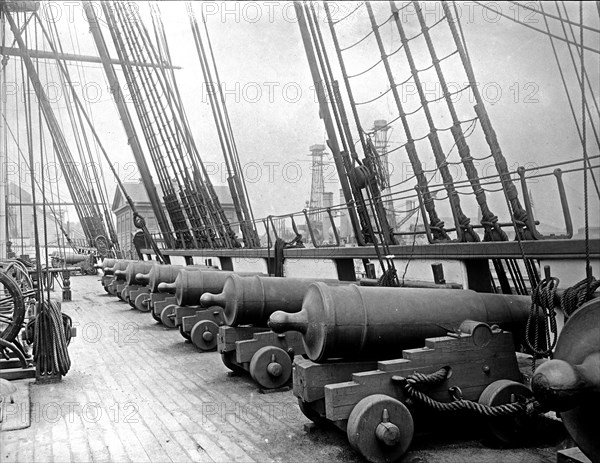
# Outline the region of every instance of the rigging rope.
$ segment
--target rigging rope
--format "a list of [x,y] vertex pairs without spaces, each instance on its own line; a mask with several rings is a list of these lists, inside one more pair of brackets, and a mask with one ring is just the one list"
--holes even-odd
[[[583,168],[584,206],[585,253],[586,293],[586,297],[589,296],[592,277],[591,271],[590,260],[589,231],[589,211],[588,188],[588,160],[586,130],[586,89],[584,79],[585,66],[584,57],[585,53],[582,49],[580,53],[581,73],[581,77],[580,81],[581,93],[582,131],[583,151]],[[580,18],[580,41],[582,48],[584,44],[583,11],[583,0],[580,0],[579,8]]]
[[[553,38],[549,37],[555,59],[567,98],[572,116],[575,124],[580,141],[583,145],[583,139],[579,123],[565,77],[554,42]],[[580,78],[570,46],[568,47],[578,81],[580,83]],[[596,138],[596,143],[600,149],[600,137],[599,139],[588,107],[588,111]],[[591,170],[592,177],[599,199],[600,197],[600,189],[596,180],[593,170]],[[549,26],[544,16],[546,28],[549,32]],[[563,32],[566,37],[566,32],[563,25]],[[543,12],[543,6],[541,1],[540,6]]]
[[596,33],[600,33],[600,30],[590,26],[582,25],[579,23],[572,21],[568,19],[563,19],[562,16],[556,16],[551,14],[544,11],[540,1],[540,10],[538,10],[529,6],[525,3],[517,2],[509,0],[509,4],[510,3],[516,6],[521,7],[528,10],[533,12],[540,13],[543,15],[545,22],[549,18],[558,20],[563,23],[566,23],[570,25],[574,25],[580,27],[580,26],[587,30],[589,30]]
[[506,18],[514,22],[524,26],[542,34],[550,36],[574,46],[600,55],[600,50],[589,47],[582,44],[581,45],[556,35],[544,31],[536,28],[527,23],[522,22],[517,19],[512,17],[497,10],[493,9],[489,7],[485,4],[479,1],[475,0],[473,2],[485,9],[491,11],[496,14]]
[[353,14],[361,7],[364,5],[364,1],[363,3],[359,3],[359,5],[348,13],[348,14],[336,21],[332,23],[330,18],[327,19],[330,21],[330,24],[334,25],[339,23],[343,21]]

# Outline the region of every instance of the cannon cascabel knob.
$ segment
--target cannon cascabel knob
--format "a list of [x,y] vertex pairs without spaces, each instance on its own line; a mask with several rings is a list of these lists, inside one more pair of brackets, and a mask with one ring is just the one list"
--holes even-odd
[[217,294],[209,293],[205,293],[201,296],[200,301],[200,305],[204,307],[209,307],[214,306],[225,307],[227,302],[226,295],[222,292]]
[[143,284],[147,284],[148,283],[150,278],[150,274],[148,273],[137,273],[135,277],[137,281]]
[[308,319],[306,311],[302,311],[295,313],[289,313],[281,311],[277,311],[271,315],[268,324],[270,329],[276,333],[284,333],[288,331],[297,331],[303,334],[306,334],[308,327]]
[[159,292],[166,293],[174,293],[176,289],[176,284],[174,283],[166,283],[162,282],[164,283],[159,283],[158,288]]

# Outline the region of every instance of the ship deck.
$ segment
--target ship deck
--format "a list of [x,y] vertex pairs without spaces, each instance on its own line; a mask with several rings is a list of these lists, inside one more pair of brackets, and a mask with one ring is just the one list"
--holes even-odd
[[[292,391],[261,394],[249,377],[230,376],[217,353],[200,353],[190,342],[185,342],[177,330],[170,330],[155,322],[148,313],[142,313],[102,291],[97,277],[73,277],[72,282],[73,300],[63,304],[63,311],[71,316],[78,332],[70,347],[72,369],[58,384],[30,384],[31,424],[27,429],[1,432],[0,447],[2,462],[125,461],[288,462],[358,462],[363,460],[348,444],[345,434],[335,428],[306,431],[304,425],[309,422],[300,411]],[[403,462],[554,462],[561,438],[554,438],[552,443],[539,442],[520,449],[490,448],[476,428],[464,431],[465,437],[457,437],[455,431],[417,436]]]

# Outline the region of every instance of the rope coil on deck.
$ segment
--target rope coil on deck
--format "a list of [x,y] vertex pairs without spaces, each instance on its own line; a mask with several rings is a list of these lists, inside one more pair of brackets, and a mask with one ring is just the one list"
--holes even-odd
[[66,375],[70,368],[71,362],[68,350],[68,345],[71,335],[70,324],[71,326],[70,317],[62,315],[59,302],[53,301],[43,301],[40,306],[40,311],[35,319],[34,326],[35,331],[34,340],[34,359],[39,371],[45,374],[55,374]]

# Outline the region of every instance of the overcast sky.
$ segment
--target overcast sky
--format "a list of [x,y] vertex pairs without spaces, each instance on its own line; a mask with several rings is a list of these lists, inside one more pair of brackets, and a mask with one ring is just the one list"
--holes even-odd
[[[325,130],[319,115],[311,77],[292,3],[285,2],[200,2],[193,4],[198,18],[205,11],[242,164],[245,168],[250,199],[257,217],[302,210],[310,194],[310,145],[325,142]],[[475,73],[500,144],[511,168],[544,164],[582,157],[582,149],[548,37],[500,16],[498,12],[545,31],[542,14],[517,7],[508,2],[486,2],[493,12],[473,2],[457,3]],[[202,156],[216,185],[225,181],[220,167],[223,161],[184,4],[180,2],[160,2],[160,6],[174,63],[183,69],[175,71],[190,124]],[[138,177],[127,141],[100,65],[70,66],[72,77],[85,92],[97,129],[125,181],[135,181]],[[81,5],[77,2],[42,2],[40,13],[42,19],[56,20],[65,52],[97,55]],[[538,219],[560,230],[563,225],[553,176],[531,185]],[[357,102],[371,101],[390,87],[381,63],[362,76],[351,80]],[[373,35],[343,54],[350,75],[366,70],[381,58]],[[372,29],[363,5],[356,12],[335,26],[343,48],[363,38]],[[375,119],[393,120],[399,115],[390,91],[372,103],[357,107],[363,128],[369,131]],[[582,226],[582,173],[564,174],[575,226]],[[7,104],[3,111],[16,132],[15,84],[21,86],[20,69],[15,77],[15,59],[11,57],[6,74]],[[579,119],[581,112],[581,101],[567,45],[555,42]],[[396,184],[412,173],[404,150],[395,150],[388,158],[393,170],[391,182]],[[442,23],[431,30],[439,58],[454,51],[447,24]],[[457,54],[442,63],[448,82],[459,88],[467,82]],[[387,54],[401,45],[395,21],[387,21],[380,29]],[[406,80],[410,73],[403,50],[390,58],[396,83]],[[410,43],[419,70],[432,64],[421,36]],[[586,52],[587,73],[596,92],[600,85],[598,53]],[[466,91],[455,98],[461,120],[474,117],[472,96]],[[421,78],[430,98],[442,95],[434,70],[422,72]],[[485,157],[490,153],[477,126],[470,140],[473,157]],[[420,31],[415,14],[407,7],[401,14],[401,22],[410,38]],[[413,84],[399,89],[407,112],[420,104]],[[596,2],[584,2],[584,24],[599,28]],[[359,6],[357,2],[331,3],[334,19],[342,18]],[[326,40],[330,59],[337,62],[323,8],[319,8],[320,24]],[[438,129],[448,127],[451,123],[441,103],[431,106]],[[337,178],[332,164],[326,167],[326,187],[339,202]],[[439,3],[424,3],[427,24],[434,24],[442,17]],[[405,142],[406,137],[399,122],[389,132],[390,150]],[[493,210],[505,221],[508,217],[501,193],[489,194]],[[419,115],[409,121],[414,139],[428,133],[424,119]],[[426,139],[417,146],[426,170],[435,167]],[[379,25],[390,17],[389,3],[372,4]],[[590,181],[592,224],[598,225],[598,198]],[[465,211],[476,221],[477,211],[474,198],[461,196]],[[69,124],[64,99],[59,94],[54,105],[65,125]],[[45,82],[58,82],[55,64],[49,63],[42,75]],[[589,31],[584,35],[587,46],[599,50],[599,34]],[[598,155],[598,147],[588,126],[588,155]],[[578,5],[566,2],[570,20],[579,22]],[[480,175],[492,175],[495,169],[481,161]],[[146,21],[149,17],[147,3],[139,2],[139,10]],[[557,15],[555,3],[543,3],[546,12]],[[549,21],[552,33],[563,34],[556,20]],[[18,157],[9,137],[8,150],[11,159]],[[466,179],[459,168],[453,171],[456,180]],[[593,121],[598,128],[598,111],[592,106]],[[116,57],[104,22],[105,39]],[[111,192],[116,187],[107,170],[107,179]],[[441,215],[450,216],[447,207],[440,203]],[[25,140],[21,107],[21,142]],[[342,81],[338,66],[334,67],[335,77]],[[453,152],[448,161],[458,161],[458,154]],[[528,6],[540,7],[537,2],[528,2]],[[411,188],[410,182],[396,189]],[[13,36],[7,31],[8,45]]]

